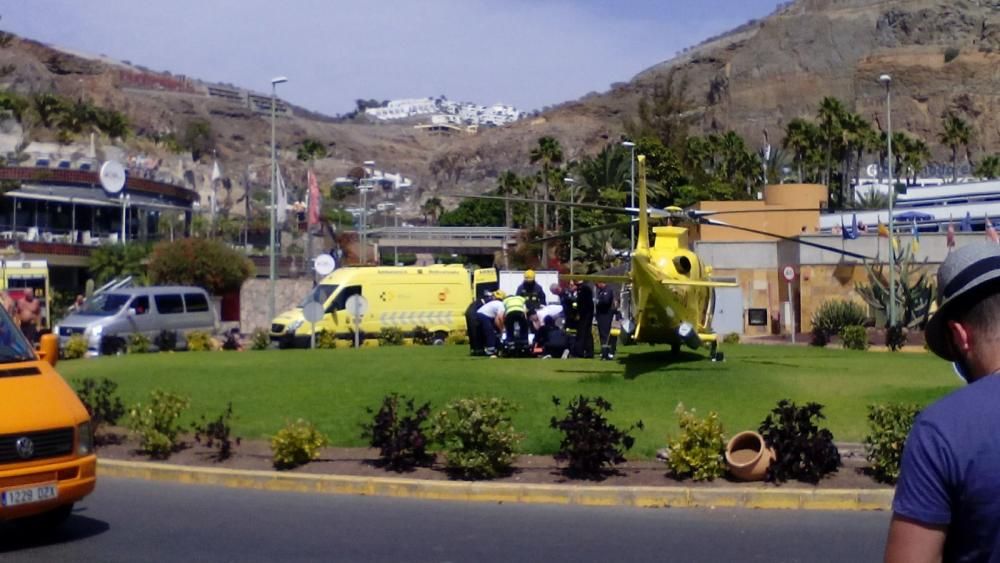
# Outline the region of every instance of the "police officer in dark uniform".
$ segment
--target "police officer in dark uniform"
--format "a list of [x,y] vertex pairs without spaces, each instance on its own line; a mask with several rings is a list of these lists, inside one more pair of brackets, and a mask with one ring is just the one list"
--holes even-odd
[[614,291],[604,282],[597,282],[595,313],[601,347],[601,360],[610,360],[614,358],[617,337],[611,335],[613,322],[617,312],[617,301]]
[[530,269],[524,272],[524,281],[516,288],[515,295],[525,298],[525,303],[528,312],[534,311],[546,304],[546,296],[544,290],[536,281],[536,275],[534,271]]
[[594,356],[592,328],[594,317],[594,292],[590,285],[584,282],[576,282],[576,307],[578,318],[576,326],[577,332],[574,355],[581,358],[590,358]]

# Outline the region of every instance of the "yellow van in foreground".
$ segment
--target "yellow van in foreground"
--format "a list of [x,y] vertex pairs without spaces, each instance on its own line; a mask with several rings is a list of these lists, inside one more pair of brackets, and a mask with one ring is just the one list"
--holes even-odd
[[73,390],[54,369],[58,356],[58,341],[55,335],[47,334],[42,337],[40,351],[36,353],[14,324],[8,314],[0,308],[0,521],[23,519],[44,526],[58,525],[71,514],[73,504],[93,491],[96,481],[96,462],[90,418],[87,411]]
[[316,323],[316,332],[326,331],[334,333],[340,338],[353,338],[353,326],[351,316],[346,309],[347,299],[354,295],[361,295],[367,303],[367,310],[360,323],[361,332],[370,336],[377,335],[384,327],[397,327],[409,336],[418,325],[427,328],[441,344],[449,333],[466,328],[465,311],[472,301],[474,293],[497,289],[497,274],[495,269],[482,269],[470,273],[463,265],[446,265],[393,267],[345,267],[331,273],[305,297],[298,307],[284,312],[271,321],[270,338],[284,347],[309,347],[312,324],[304,319],[303,307],[311,301],[323,303],[325,316]]

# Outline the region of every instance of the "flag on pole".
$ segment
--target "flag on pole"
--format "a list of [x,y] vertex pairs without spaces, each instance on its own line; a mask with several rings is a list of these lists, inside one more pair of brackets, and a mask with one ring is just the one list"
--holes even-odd
[[217,161],[213,161],[213,169],[211,175],[211,186],[212,190],[210,196],[210,213],[213,220],[216,215],[218,210],[217,201],[217,192],[216,181],[221,178],[221,171]]
[[843,224],[843,217],[842,220],[842,224],[841,226],[843,239],[848,240],[853,240],[858,238],[857,227],[857,219],[855,214],[853,221],[852,227],[845,227]]
[[877,227],[878,237],[889,238],[889,231],[887,226],[879,220]]
[[276,185],[276,220],[279,225],[284,225],[287,218],[287,196],[285,184],[279,167],[276,167]]
[[947,227],[946,237],[946,241],[949,251],[954,248],[956,244],[955,233],[954,225],[951,216]]
[[308,226],[320,224],[320,213],[321,195],[316,177],[311,169],[307,171],[308,194],[307,221]]
[[996,244],[1000,244],[1000,237],[997,232],[988,216],[986,216],[986,235],[988,240]]
[[911,231],[912,238],[911,243],[911,251],[914,253],[918,252],[920,243],[919,238],[919,229],[918,229],[915,217],[912,222]]

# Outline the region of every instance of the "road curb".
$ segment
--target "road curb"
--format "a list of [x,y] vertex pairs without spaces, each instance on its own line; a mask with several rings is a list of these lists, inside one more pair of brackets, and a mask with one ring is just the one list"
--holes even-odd
[[763,509],[796,509],[853,511],[890,509],[893,489],[836,489],[824,490],[785,488],[766,489],[743,487],[698,488],[686,487],[630,487],[434,481],[401,478],[322,475],[182,466],[169,464],[98,459],[99,476],[140,479],[274,491],[356,495],[450,501],[656,508],[712,508],[733,507]]

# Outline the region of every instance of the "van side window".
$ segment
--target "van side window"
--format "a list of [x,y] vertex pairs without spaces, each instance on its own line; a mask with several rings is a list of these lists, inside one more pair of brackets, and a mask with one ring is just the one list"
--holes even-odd
[[344,310],[346,307],[346,302],[348,298],[354,295],[361,295],[362,293],[361,286],[347,286],[337,296],[332,303],[328,311],[335,311]]
[[149,312],[149,296],[138,296],[133,299],[131,303],[130,308],[134,309],[136,315],[143,315]]
[[180,294],[165,294],[161,295],[155,295],[154,300],[159,314],[180,314],[184,312],[183,302]]
[[204,294],[192,293],[184,294],[185,305],[188,312],[204,312],[209,310],[207,299]]

